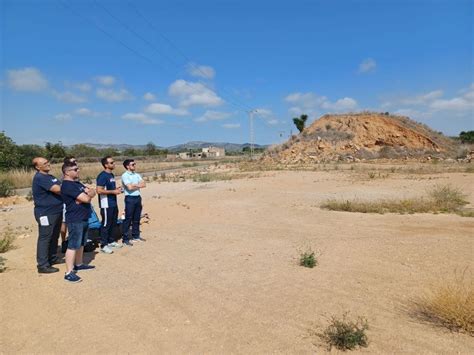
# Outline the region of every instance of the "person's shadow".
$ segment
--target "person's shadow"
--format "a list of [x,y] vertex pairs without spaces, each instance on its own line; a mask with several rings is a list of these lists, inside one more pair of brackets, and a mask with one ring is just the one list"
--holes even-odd
[[98,252],[94,250],[95,251],[88,252],[84,252],[83,257],[83,263],[86,264],[90,264],[95,258],[95,257],[98,253]]

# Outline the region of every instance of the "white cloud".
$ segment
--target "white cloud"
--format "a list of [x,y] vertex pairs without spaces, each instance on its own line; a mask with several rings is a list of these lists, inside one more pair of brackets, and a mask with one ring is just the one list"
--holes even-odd
[[279,121],[276,119],[271,119],[266,122],[270,125],[275,125],[279,124]]
[[466,111],[474,109],[474,99],[467,97],[457,97],[450,99],[441,99],[433,101],[429,106],[432,109],[436,111],[440,110],[461,111]]
[[101,99],[106,101],[113,102],[119,102],[132,99],[132,97],[129,92],[125,89],[115,90],[111,89],[99,88],[96,91],[96,96]]
[[263,108],[257,108],[256,110],[258,115],[262,117],[269,117],[273,115],[273,112],[271,110]]
[[90,83],[86,82],[74,82],[66,81],[65,83],[65,87],[68,88],[81,91],[81,92],[86,93],[91,91],[92,90],[92,86]]
[[155,95],[149,92],[148,91],[145,95],[144,93],[143,99],[149,101],[154,101],[156,99]]
[[444,95],[442,90],[436,90],[424,94],[418,95],[414,97],[410,98],[406,98],[401,100],[401,104],[406,105],[421,105],[429,103],[429,102],[439,98]]
[[149,105],[149,106],[145,108],[145,112],[158,115],[162,114],[181,116],[188,115],[189,113],[187,110],[179,108],[174,108],[171,106],[166,104],[158,103],[154,103]]
[[358,73],[367,73],[375,71],[377,64],[375,60],[371,58],[365,58],[359,65]]
[[195,105],[208,106],[218,106],[223,104],[224,102],[215,92],[200,83],[190,82],[180,79],[171,84],[169,88],[169,95],[179,98],[180,102],[180,106],[186,107]]
[[149,118],[146,114],[142,113],[128,113],[122,116],[122,118],[126,120],[130,120],[138,122],[147,125],[156,125],[164,123],[164,121],[156,119]]
[[77,115],[87,117],[101,117],[108,116],[111,114],[107,112],[97,112],[84,107],[76,110],[73,112]]
[[215,71],[211,66],[199,65],[198,65],[194,63],[189,63],[187,66],[187,72],[191,75],[195,77],[199,77],[207,79],[211,79],[215,77]]
[[85,97],[78,95],[69,91],[62,92],[58,92],[53,90],[53,94],[59,101],[72,104],[83,103],[87,101]]
[[408,108],[406,109],[399,109],[393,112],[394,114],[402,116],[405,116],[416,119],[424,119],[429,118],[433,115],[429,112],[425,112],[413,109]]
[[66,122],[71,120],[72,119],[72,115],[68,113],[60,113],[56,115],[55,114],[54,119],[57,121],[62,122]]
[[111,76],[99,76],[94,79],[100,84],[104,86],[109,86],[113,85],[116,81],[115,77]]
[[355,99],[348,97],[341,98],[334,102],[330,101],[326,96],[320,96],[311,92],[307,93],[293,93],[285,97],[285,101],[294,105],[289,109],[289,113],[294,115],[307,114],[314,114],[322,110],[337,112],[356,110],[358,105]]
[[344,111],[348,111],[353,110],[357,108],[357,101],[351,98],[346,97],[341,99],[340,99],[335,102],[326,101],[322,103],[321,107],[324,109],[330,110],[338,112]]
[[221,125],[223,128],[230,129],[235,129],[240,128],[240,124],[239,123],[233,124],[235,123],[230,123]]
[[9,85],[13,90],[20,91],[26,91],[35,92],[43,90],[48,87],[48,80],[44,76],[38,69],[31,67],[21,69],[13,70],[7,70],[7,80]]
[[226,112],[221,112],[217,111],[207,110],[203,115],[199,117],[194,120],[196,122],[205,122],[212,121],[223,120],[231,116],[231,114]]

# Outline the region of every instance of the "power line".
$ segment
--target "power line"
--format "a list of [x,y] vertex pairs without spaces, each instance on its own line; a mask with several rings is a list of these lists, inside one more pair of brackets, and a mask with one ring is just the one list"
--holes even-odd
[[[177,46],[166,36],[161,32],[159,30],[148,18],[141,13],[135,5],[128,1],[128,5],[135,10],[136,14],[144,21],[162,38],[180,54],[185,60],[187,62],[194,68],[198,70],[203,77],[207,77],[207,74],[203,72],[199,66],[195,65],[191,59]],[[234,98],[231,100],[243,107],[245,111],[251,110],[251,108],[245,104]],[[225,91],[223,88],[221,91]],[[228,101],[230,99],[227,97]]]

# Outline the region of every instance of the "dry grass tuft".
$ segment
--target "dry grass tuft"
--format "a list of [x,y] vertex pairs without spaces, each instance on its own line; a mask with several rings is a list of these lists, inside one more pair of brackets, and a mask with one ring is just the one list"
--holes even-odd
[[12,249],[13,249],[14,245],[15,235],[13,228],[9,225],[5,227],[0,236],[0,253],[4,253]]
[[445,327],[453,331],[459,331],[467,333],[474,337],[474,285],[472,277],[467,277],[466,269],[462,274],[458,274],[451,280],[443,280],[438,283],[427,290],[423,296],[413,302],[411,311],[412,315],[419,319]]

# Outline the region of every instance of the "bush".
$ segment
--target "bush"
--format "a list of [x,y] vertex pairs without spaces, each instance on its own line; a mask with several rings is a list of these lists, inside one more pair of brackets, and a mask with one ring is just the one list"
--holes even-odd
[[13,249],[13,244],[15,239],[15,235],[13,230],[9,224],[3,231],[0,237],[0,253],[4,253],[12,249]]
[[474,287],[472,277],[465,277],[466,271],[460,275],[456,275],[452,280],[441,280],[438,284],[433,286],[421,297],[413,302],[412,314],[416,317],[425,321],[443,326],[453,331],[463,331],[474,336]]
[[0,256],[0,273],[2,273],[8,268],[5,265],[5,261],[6,259]]
[[300,266],[303,266],[308,268],[312,268],[317,265],[317,260],[315,256],[315,254],[312,250],[308,250],[300,255]]
[[328,343],[330,350],[333,346],[342,351],[355,349],[357,347],[368,347],[368,339],[365,331],[369,329],[368,323],[366,319],[360,317],[355,321],[347,320],[347,313],[345,313],[341,319],[334,317],[332,317],[329,325],[322,335],[323,339]]
[[456,188],[448,184],[449,185],[437,185],[430,191],[428,193],[429,196],[441,212],[449,212],[460,208],[468,203],[465,199],[466,197],[459,188]]
[[0,182],[0,197],[7,197],[13,195],[14,191],[14,186],[12,181],[8,179],[1,179]]

